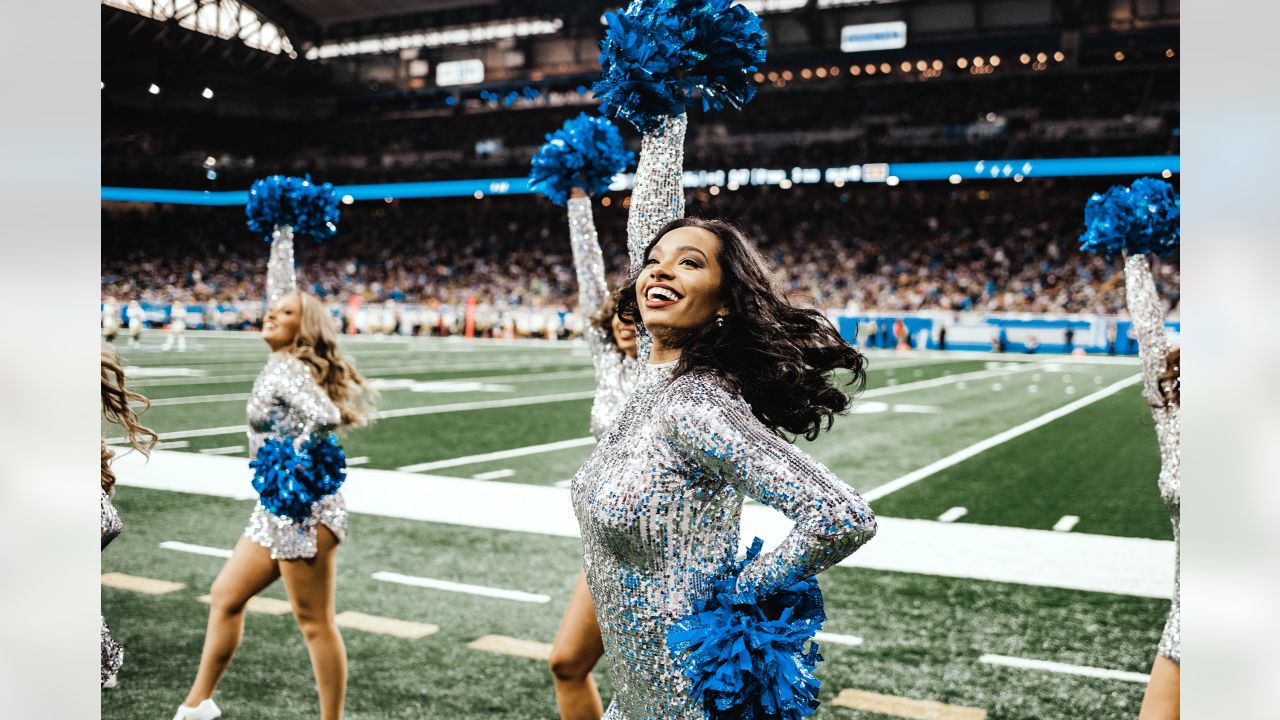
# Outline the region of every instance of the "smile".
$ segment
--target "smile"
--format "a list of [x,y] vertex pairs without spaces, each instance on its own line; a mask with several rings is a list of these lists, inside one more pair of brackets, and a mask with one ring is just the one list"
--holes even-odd
[[654,283],[646,288],[645,297],[645,306],[648,308],[662,308],[672,306],[684,297],[669,286],[662,283]]

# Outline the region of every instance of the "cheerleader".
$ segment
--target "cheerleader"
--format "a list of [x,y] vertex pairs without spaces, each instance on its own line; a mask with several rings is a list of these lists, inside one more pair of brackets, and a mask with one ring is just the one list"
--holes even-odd
[[737,229],[723,221],[682,219],[681,167],[685,117],[668,117],[644,137],[628,221],[628,239],[633,281],[619,293],[619,317],[639,322],[640,357],[648,362],[618,417],[572,481],[572,499],[583,537],[584,567],[616,693],[606,718],[705,718],[706,709],[667,643],[668,632],[735,571],[741,508],[745,496],[784,512],[796,525],[777,549],[754,558],[736,575],[735,589],[764,599],[841,561],[873,536],[877,526],[868,504],[830,471],[781,437],[784,432],[815,438],[833,415],[848,408],[850,397],[831,384],[830,375],[837,367],[849,370],[858,384],[865,379],[865,360],[818,311],[793,307],[772,281],[763,257]]
[[[1169,508],[1179,563],[1180,557],[1180,350],[1170,345],[1164,330],[1164,313],[1152,276],[1148,257],[1144,254],[1131,254],[1125,260],[1125,285],[1127,306],[1138,342],[1143,371],[1144,389],[1154,419],[1162,463],[1157,483],[1163,499]],[[1180,656],[1180,571],[1175,563],[1175,581],[1171,607],[1161,638],[1140,713],[1141,720],[1155,720],[1179,717]]]
[[120,329],[120,323],[119,310],[113,297],[109,296],[103,300],[101,315],[103,336],[106,341],[113,343]]
[[[117,351],[109,343],[103,343],[101,350],[101,405],[104,419],[123,428],[130,446],[147,456],[159,437],[156,433],[142,425],[131,403],[143,404],[144,410],[148,402],[145,397],[126,388],[122,361]],[[100,532],[102,550],[123,531],[123,524],[111,501],[116,477],[110,465],[115,453],[101,441]],[[111,636],[104,618],[101,618],[101,688],[114,687],[123,662],[124,650]]]
[[[571,244],[579,288],[579,310],[591,319],[584,332],[595,370],[596,390],[591,411],[591,433],[598,441],[613,422],[630,392],[637,374],[635,326],[617,317],[615,300],[608,292],[603,258],[592,217],[591,201],[583,189],[574,187],[567,202]],[[591,672],[603,654],[602,640],[584,573],[579,574],[554,642],[549,662],[554,679],[558,707],[562,720],[597,719],[603,714],[603,705]]]
[[[262,498],[253,511],[246,529],[213,584],[206,636],[196,679],[173,720],[209,720],[222,716],[212,696],[241,639],[246,603],[278,578],[284,579],[293,612],[306,643],[319,695],[321,720],[339,720],[342,715],[346,685],[346,651],[335,620],[334,602],[336,547],[345,537],[348,517],[340,491],[316,499],[300,520]],[[292,232],[275,231],[267,282],[270,305],[261,334],[273,353],[254,384],[248,407],[250,457],[257,459],[266,452],[290,454],[294,451],[309,451],[318,466],[323,452],[334,447],[332,431],[361,426],[371,419],[373,393],[351,363],[340,354],[330,318],[318,297],[296,290],[292,253]],[[254,485],[274,468],[258,467]],[[340,477],[342,462],[332,470]]]
[[184,352],[186,348],[186,341],[185,337],[187,310],[185,303],[175,301],[170,307],[170,320],[165,341],[161,349],[167,351],[173,348],[176,342],[178,352]]
[[145,321],[144,311],[139,302],[135,299],[129,302],[126,311],[129,331],[130,335],[129,347],[141,347],[140,340]]

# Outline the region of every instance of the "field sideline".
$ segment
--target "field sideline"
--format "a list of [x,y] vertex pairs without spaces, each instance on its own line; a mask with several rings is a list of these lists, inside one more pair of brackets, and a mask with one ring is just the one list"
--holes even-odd
[[[910,717],[934,701],[955,717],[1026,718],[1135,717],[1168,602],[1159,585],[1173,573],[1169,520],[1155,485],[1159,457],[1133,359],[871,351],[868,389],[831,431],[803,447],[868,497],[886,522],[873,544],[821,578],[829,609],[820,718]],[[338,606],[351,659],[348,718],[555,718],[550,676],[537,658],[552,638],[581,557],[573,527],[563,531],[568,479],[591,450],[587,421],[593,384],[590,360],[580,343],[347,338],[344,346],[381,391],[382,419],[344,440],[353,469],[346,491],[353,510],[351,534],[339,557]],[[185,353],[160,352],[161,332],[151,332],[140,350],[120,344],[133,386],[155,402],[143,418],[164,441],[152,467],[124,459],[117,502],[127,529],[103,556],[103,611],[128,652],[118,688],[103,694],[104,719],[170,715],[194,673],[204,626],[203,596],[252,508],[243,425],[246,395],[268,352],[255,335],[192,333]],[[243,646],[218,696],[228,717],[313,718],[314,694],[303,644],[289,616],[250,613]],[[1088,545],[1119,563],[1120,575],[1092,585],[1067,582],[1085,571],[1054,561]],[[776,533],[760,507],[747,508],[748,529]],[[422,497],[421,510],[382,511],[401,496]],[[263,596],[285,599],[278,583]],[[1026,562],[1008,554],[1025,545]],[[607,671],[596,675],[608,695]],[[171,582],[151,587],[137,579]]]

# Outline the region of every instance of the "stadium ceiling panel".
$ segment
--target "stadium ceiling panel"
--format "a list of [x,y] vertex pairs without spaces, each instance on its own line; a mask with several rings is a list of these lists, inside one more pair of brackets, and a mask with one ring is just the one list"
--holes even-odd
[[343,23],[368,21],[398,16],[480,7],[495,7],[499,5],[499,0],[278,0],[283,5],[325,27]]

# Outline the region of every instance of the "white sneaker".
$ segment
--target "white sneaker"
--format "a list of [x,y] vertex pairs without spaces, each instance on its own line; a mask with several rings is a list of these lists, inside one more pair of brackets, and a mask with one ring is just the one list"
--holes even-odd
[[179,706],[173,720],[214,720],[221,717],[221,711],[211,698],[207,698],[195,707]]

